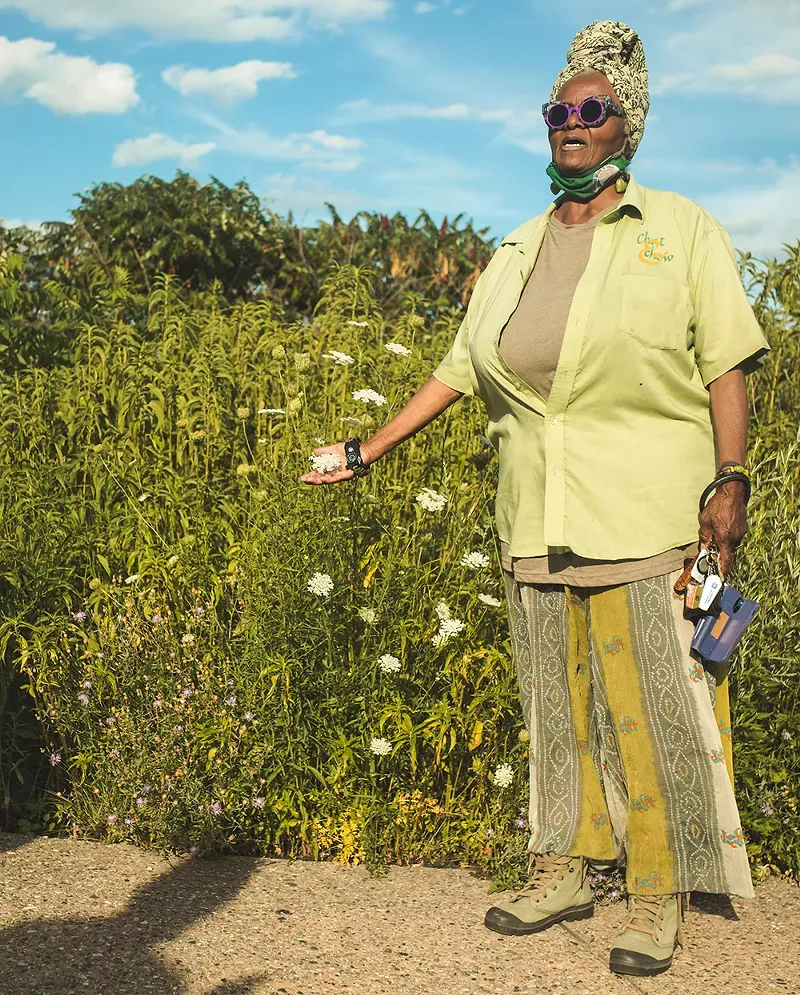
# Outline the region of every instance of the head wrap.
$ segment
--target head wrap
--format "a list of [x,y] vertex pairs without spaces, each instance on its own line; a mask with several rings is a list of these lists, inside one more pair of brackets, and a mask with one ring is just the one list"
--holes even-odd
[[606,76],[612,85],[626,114],[626,122],[632,157],[643,135],[645,118],[649,107],[648,75],[643,46],[637,33],[625,24],[617,21],[596,21],[580,31],[573,40],[567,54],[567,64],[554,83],[551,99],[556,101],[559,90],[566,82],[582,72],[597,71]]

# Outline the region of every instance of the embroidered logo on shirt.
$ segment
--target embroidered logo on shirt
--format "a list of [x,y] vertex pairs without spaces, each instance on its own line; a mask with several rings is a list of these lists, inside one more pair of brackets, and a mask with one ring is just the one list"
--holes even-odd
[[651,237],[648,231],[638,235],[637,242],[642,247],[638,255],[640,261],[649,265],[657,265],[673,261],[675,255],[665,250],[665,239],[662,237]]

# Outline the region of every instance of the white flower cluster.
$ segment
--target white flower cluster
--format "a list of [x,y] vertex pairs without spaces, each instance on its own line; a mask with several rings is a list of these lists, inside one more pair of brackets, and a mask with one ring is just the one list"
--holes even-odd
[[262,408],[258,410],[258,415],[271,414],[284,414],[286,409],[276,408]]
[[441,511],[446,507],[447,501],[446,497],[435,490],[430,488],[423,488],[421,492],[416,495],[415,501],[426,511],[435,513]]
[[309,580],[307,584],[307,590],[311,593],[321,597],[327,597],[332,593],[334,586],[332,579],[328,574],[315,572]]
[[488,594],[480,593],[478,596],[478,600],[487,605],[493,607],[498,607],[503,603],[498,599]]
[[381,672],[386,673],[395,673],[399,672],[401,668],[401,661],[396,657],[388,654],[384,654],[379,658],[378,663]]
[[322,358],[331,359],[338,365],[342,365],[347,366],[355,364],[355,358],[343,352],[332,350],[328,353],[322,354]]
[[379,407],[387,404],[387,398],[374,390],[365,388],[352,392],[352,397],[356,400],[361,401],[365,403],[372,402]]
[[452,617],[449,607],[444,601],[439,601],[435,607],[436,614],[440,621],[439,630],[432,638],[433,646],[440,647],[448,642],[465,629],[464,623],[460,620]]
[[385,349],[397,355],[408,356],[412,354],[412,350],[405,346],[399,343],[390,342],[384,344]]
[[479,551],[473,551],[464,553],[459,564],[474,570],[479,570],[488,566],[490,562],[489,556]]
[[309,459],[312,464],[312,469],[318,472],[323,473],[331,472],[340,468],[342,465],[340,457],[333,452],[328,454],[310,456]]
[[373,738],[370,743],[370,748],[373,753],[379,756],[386,756],[391,752],[392,744],[387,738]]
[[495,786],[502,789],[510,787],[513,782],[513,768],[508,762],[497,764],[494,773],[494,780]]
[[357,614],[366,624],[374,624],[377,619],[377,611],[372,608],[366,607],[358,610]]
[[369,322],[367,321],[351,320],[346,323],[350,326],[361,328],[365,328],[369,327]]

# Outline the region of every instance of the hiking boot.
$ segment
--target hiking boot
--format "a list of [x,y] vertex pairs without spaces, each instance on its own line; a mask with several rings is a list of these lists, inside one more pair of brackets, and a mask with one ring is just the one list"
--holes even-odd
[[485,924],[490,930],[509,935],[523,935],[539,932],[559,922],[584,919],[593,916],[593,904],[591,888],[588,881],[588,866],[584,858],[548,854],[534,856],[531,866],[531,876],[527,885],[508,902],[489,909],[485,917]]
[[655,975],[670,969],[674,951],[680,940],[679,904],[677,895],[657,895],[653,896],[631,895],[628,900],[627,915],[610,954],[610,969],[613,973],[641,976]]

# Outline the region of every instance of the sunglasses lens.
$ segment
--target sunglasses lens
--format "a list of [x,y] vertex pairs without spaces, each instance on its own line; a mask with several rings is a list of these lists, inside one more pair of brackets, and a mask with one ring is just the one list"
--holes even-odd
[[566,105],[562,103],[554,103],[548,108],[546,118],[548,126],[553,129],[558,129],[562,128],[566,125],[569,115],[569,111]]
[[584,123],[589,124],[594,124],[600,122],[605,114],[605,108],[603,103],[595,98],[590,98],[582,102],[580,109],[580,114]]

